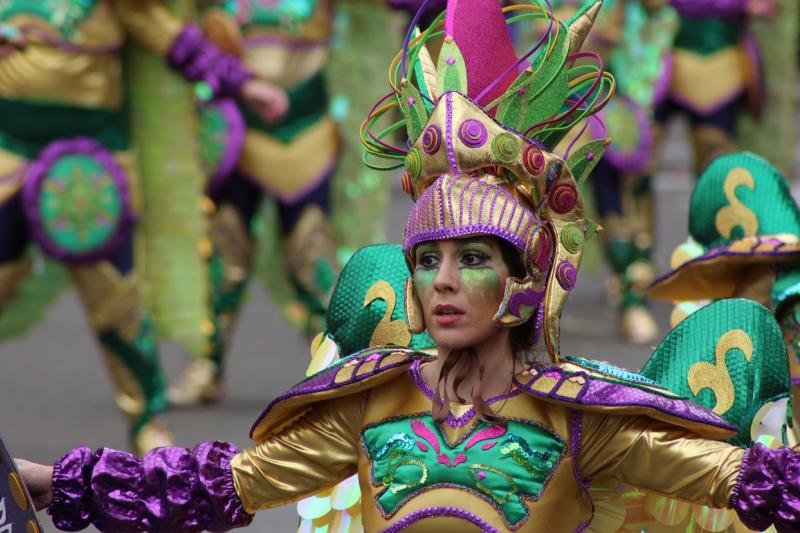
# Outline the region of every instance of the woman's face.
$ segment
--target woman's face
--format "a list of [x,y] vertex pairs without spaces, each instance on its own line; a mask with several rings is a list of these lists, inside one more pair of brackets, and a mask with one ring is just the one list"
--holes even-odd
[[453,350],[477,345],[486,341],[501,330],[492,320],[501,303],[509,270],[502,257],[501,250],[496,239],[489,237],[440,240],[418,245],[415,250],[415,268],[413,277],[428,332],[440,348]]

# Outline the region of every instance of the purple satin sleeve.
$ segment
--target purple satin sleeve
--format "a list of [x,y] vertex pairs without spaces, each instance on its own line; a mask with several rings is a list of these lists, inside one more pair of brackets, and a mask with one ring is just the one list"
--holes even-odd
[[744,525],[753,530],[762,531],[768,529],[773,524],[779,533],[800,532],[800,454],[789,448],[771,449],[757,443],[745,453],[731,499],[731,505],[736,511]]
[[167,55],[167,60],[170,66],[190,80],[206,82],[212,89],[215,96],[238,98],[242,84],[254,76],[247,71],[237,57],[223,52],[206,39],[201,30],[193,24],[187,24],[179,34],[173,43]]
[[703,17],[730,18],[742,16],[746,14],[746,10],[747,0],[671,0],[671,4],[682,16],[691,17]]
[[222,442],[208,442],[197,445],[193,450],[175,447],[157,448],[141,458],[126,452],[103,448],[92,454],[89,448],[81,447],[71,451],[53,466],[53,501],[49,511],[58,530],[78,531],[92,524],[101,531],[114,533],[147,531],[174,532],[224,531],[249,525],[253,517],[245,512],[234,487],[230,464],[232,458],[238,451],[235,445]]

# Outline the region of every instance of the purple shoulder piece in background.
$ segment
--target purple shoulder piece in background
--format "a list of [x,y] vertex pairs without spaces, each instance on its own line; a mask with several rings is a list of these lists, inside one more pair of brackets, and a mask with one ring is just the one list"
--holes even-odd
[[167,56],[167,60],[170,66],[190,80],[207,82],[217,97],[238,97],[242,84],[254,76],[243,67],[239,58],[223,52],[206,39],[201,30],[193,24],[188,24],[183,29],[172,44]]
[[681,16],[691,17],[733,18],[746,15],[746,8],[747,0],[671,0],[671,5],[679,12]]
[[67,531],[78,531],[92,524],[101,531],[116,532],[150,531],[173,532],[225,531],[248,525],[253,518],[244,509],[234,487],[230,466],[231,459],[238,451],[235,445],[222,442],[208,442],[197,445],[193,450],[175,447],[157,448],[141,458],[130,453],[103,448],[92,454],[88,447],[73,449],[53,466],[53,502],[49,510],[56,528]]
[[770,449],[758,443],[746,451],[730,502],[742,521],[748,528],[759,531],[767,530],[773,524],[779,533],[800,532],[800,454],[788,448]]

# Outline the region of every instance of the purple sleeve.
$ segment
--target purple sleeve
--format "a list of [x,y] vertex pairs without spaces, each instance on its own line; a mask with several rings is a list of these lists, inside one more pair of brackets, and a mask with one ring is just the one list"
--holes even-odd
[[254,76],[246,70],[239,59],[232,55],[224,53],[206,39],[201,30],[193,24],[188,24],[183,29],[172,44],[167,56],[167,60],[170,66],[190,80],[206,82],[212,89],[215,96],[238,98],[242,83]]
[[788,448],[772,449],[756,444],[745,452],[744,457],[731,499],[731,506],[735,509],[741,520],[748,528],[759,531],[765,530],[773,524],[779,533],[800,532],[800,454]]
[[232,458],[238,451],[235,445],[222,442],[208,442],[197,445],[193,450],[175,447],[157,448],[141,458],[126,452],[103,448],[92,454],[87,446],[72,450],[54,465],[53,480],[53,501],[49,511],[58,530],[78,531],[92,524],[101,531],[114,532],[156,531],[163,532],[193,532],[206,531],[219,532],[248,525],[253,518],[244,509],[234,487],[230,464]]
[[730,18],[746,15],[747,0],[671,0],[671,4],[682,16],[691,17],[701,17]]

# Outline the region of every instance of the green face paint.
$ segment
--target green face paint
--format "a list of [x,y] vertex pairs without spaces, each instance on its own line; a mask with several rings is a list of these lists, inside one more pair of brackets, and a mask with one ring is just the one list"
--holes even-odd
[[432,289],[435,278],[438,272],[438,266],[440,262],[440,252],[437,243],[425,243],[418,246],[415,252],[415,267],[413,277],[416,289],[420,295],[428,295]]

